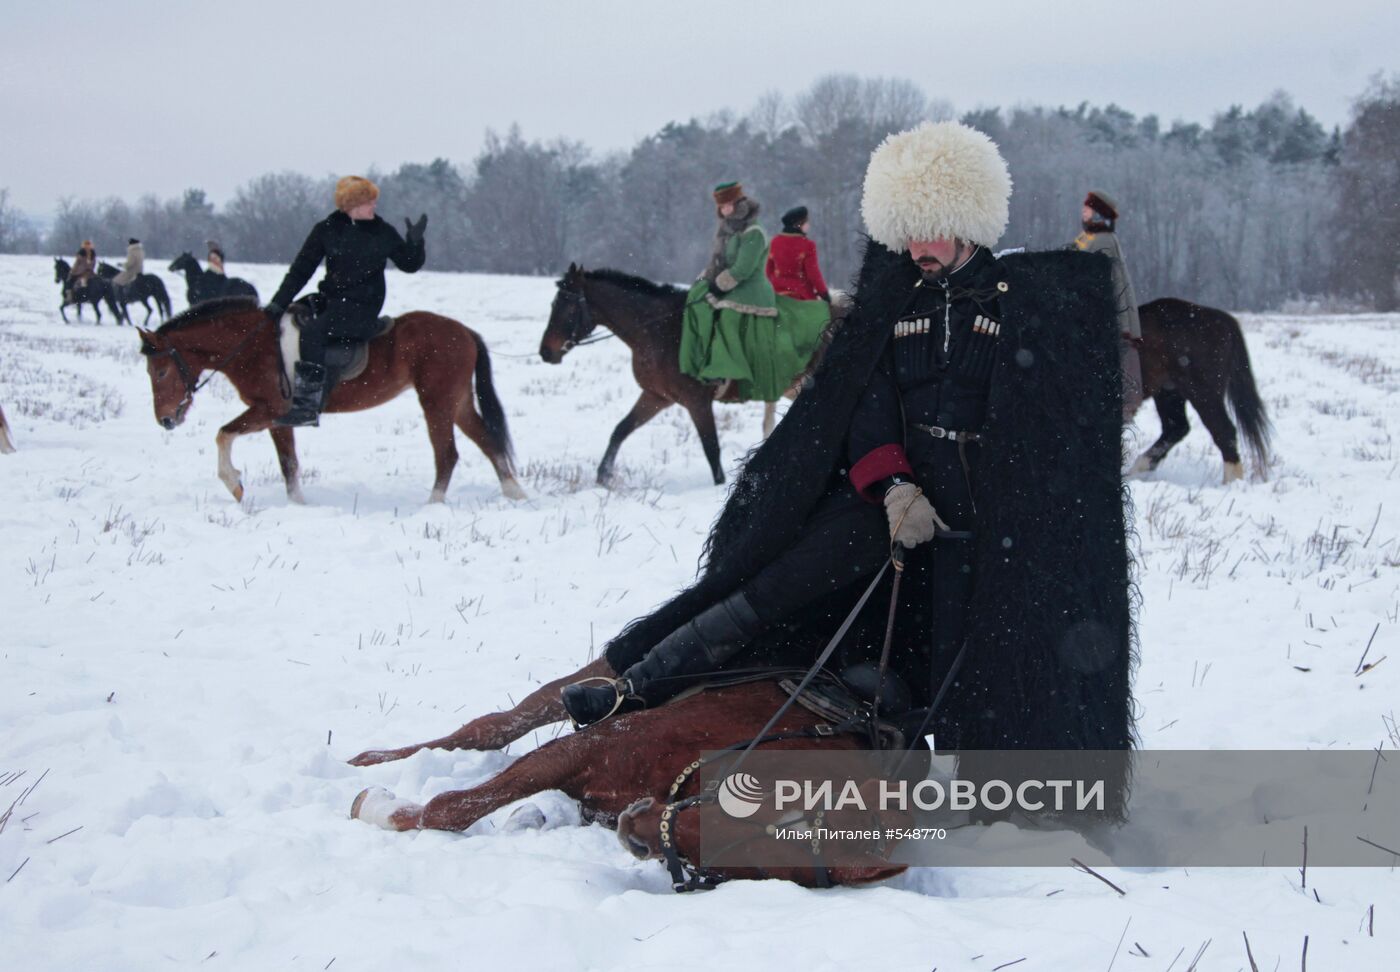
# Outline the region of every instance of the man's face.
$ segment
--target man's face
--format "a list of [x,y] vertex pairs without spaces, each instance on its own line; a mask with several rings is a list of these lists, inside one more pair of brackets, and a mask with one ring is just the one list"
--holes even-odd
[[1083,205],[1081,211],[1081,222],[1086,224],[1094,221],[1098,218],[1096,212],[1089,205]]
[[948,272],[958,264],[963,251],[963,242],[956,238],[940,238],[929,241],[914,241],[909,244],[911,257],[925,275],[938,276]]

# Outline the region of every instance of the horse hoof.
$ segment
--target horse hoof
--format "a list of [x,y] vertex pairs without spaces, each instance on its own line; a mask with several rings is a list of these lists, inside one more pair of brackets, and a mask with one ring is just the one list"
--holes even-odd
[[1223,484],[1226,485],[1244,478],[1244,469],[1242,463],[1238,462],[1226,462],[1224,465]]
[[233,497],[236,501],[241,503],[244,496],[244,488],[241,483],[240,483],[231,488],[231,492]]
[[502,833],[511,833],[529,830],[542,830],[547,822],[546,814],[534,803],[525,803],[512,812],[500,829]]
[[[416,818],[421,816],[422,808],[410,801],[398,798],[382,787],[372,786],[361,791],[352,803],[350,817],[387,830],[401,831],[416,827]],[[416,814],[404,813],[416,809]]]
[[1129,469],[1126,475],[1130,477],[1144,474],[1152,471],[1154,467],[1150,459],[1145,454],[1138,457],[1134,463]]
[[515,479],[511,478],[502,481],[501,486],[503,494],[506,498],[514,501],[518,501],[528,499],[527,495],[523,489]]

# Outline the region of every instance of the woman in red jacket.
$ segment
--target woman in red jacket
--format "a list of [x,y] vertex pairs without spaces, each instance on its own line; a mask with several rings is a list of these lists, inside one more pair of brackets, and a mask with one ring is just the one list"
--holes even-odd
[[828,289],[820,271],[815,243],[805,235],[810,225],[808,209],[803,205],[787,211],[782,217],[783,232],[772,240],[766,266],[766,274],[776,293],[800,300],[830,300]]

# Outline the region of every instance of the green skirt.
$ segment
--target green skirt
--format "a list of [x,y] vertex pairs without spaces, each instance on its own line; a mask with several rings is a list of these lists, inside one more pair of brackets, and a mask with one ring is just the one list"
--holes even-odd
[[702,381],[731,379],[737,382],[740,397],[746,400],[776,401],[781,398],[808,364],[829,321],[829,307],[823,300],[801,301],[778,295],[778,317],[762,317],[713,307],[705,300],[706,284],[698,282],[688,295],[681,341],[680,366],[683,373]]

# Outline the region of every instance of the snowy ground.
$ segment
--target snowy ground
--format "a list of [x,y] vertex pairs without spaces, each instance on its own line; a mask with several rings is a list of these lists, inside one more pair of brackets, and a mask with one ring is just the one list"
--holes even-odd
[[[445,507],[424,508],[432,477],[430,450],[413,397],[298,434],[309,506],[288,506],[268,437],[241,440],[234,453],[250,490],[240,507],[215,478],[214,430],[239,410],[228,385],[214,380],[177,431],[157,427],[136,336],[127,328],[60,323],[50,260],[0,257],[0,398],[21,450],[0,462],[0,813],[42,777],[0,835],[0,967],[28,969],[685,968],[702,956],[716,969],[1163,970],[1210,970],[1248,969],[1244,932],[1260,969],[1297,969],[1306,935],[1309,970],[1395,969],[1400,947],[1400,878],[1391,870],[1309,869],[1306,891],[1293,869],[1110,871],[1126,897],[1074,870],[924,870],[876,888],[816,892],[776,883],[732,883],[706,895],[673,896],[660,864],[635,861],[604,828],[575,826],[567,806],[546,800],[552,826],[535,832],[394,835],[345,819],[353,794],[373,782],[416,800],[484,779],[534,743],[504,753],[432,753],[363,771],[343,762],[362,749],[432,738],[583,663],[616,629],[691,578],[702,537],[720,502],[684,413],[669,410],[633,437],[621,452],[625,488],[606,494],[590,484],[609,431],[636,396],[618,341],[577,350],[559,367],[535,355],[553,289],[549,280],[439,274],[391,275],[389,312],[425,307],[461,319],[487,337],[531,500],[504,501],[484,458],[467,442]],[[1394,748],[1397,662],[1354,675],[1372,632],[1368,663],[1396,652],[1400,535],[1396,505],[1400,316],[1246,318],[1255,369],[1278,431],[1278,459],[1265,481],[1219,486],[1220,460],[1200,424],[1153,478],[1134,484],[1141,567],[1140,733],[1147,748]],[[722,408],[720,437],[729,463],[759,438],[759,406]],[[241,265],[232,269],[271,294],[280,269]],[[1143,445],[1158,432],[1151,410],[1139,420]],[[165,274],[179,309],[185,288]]]

